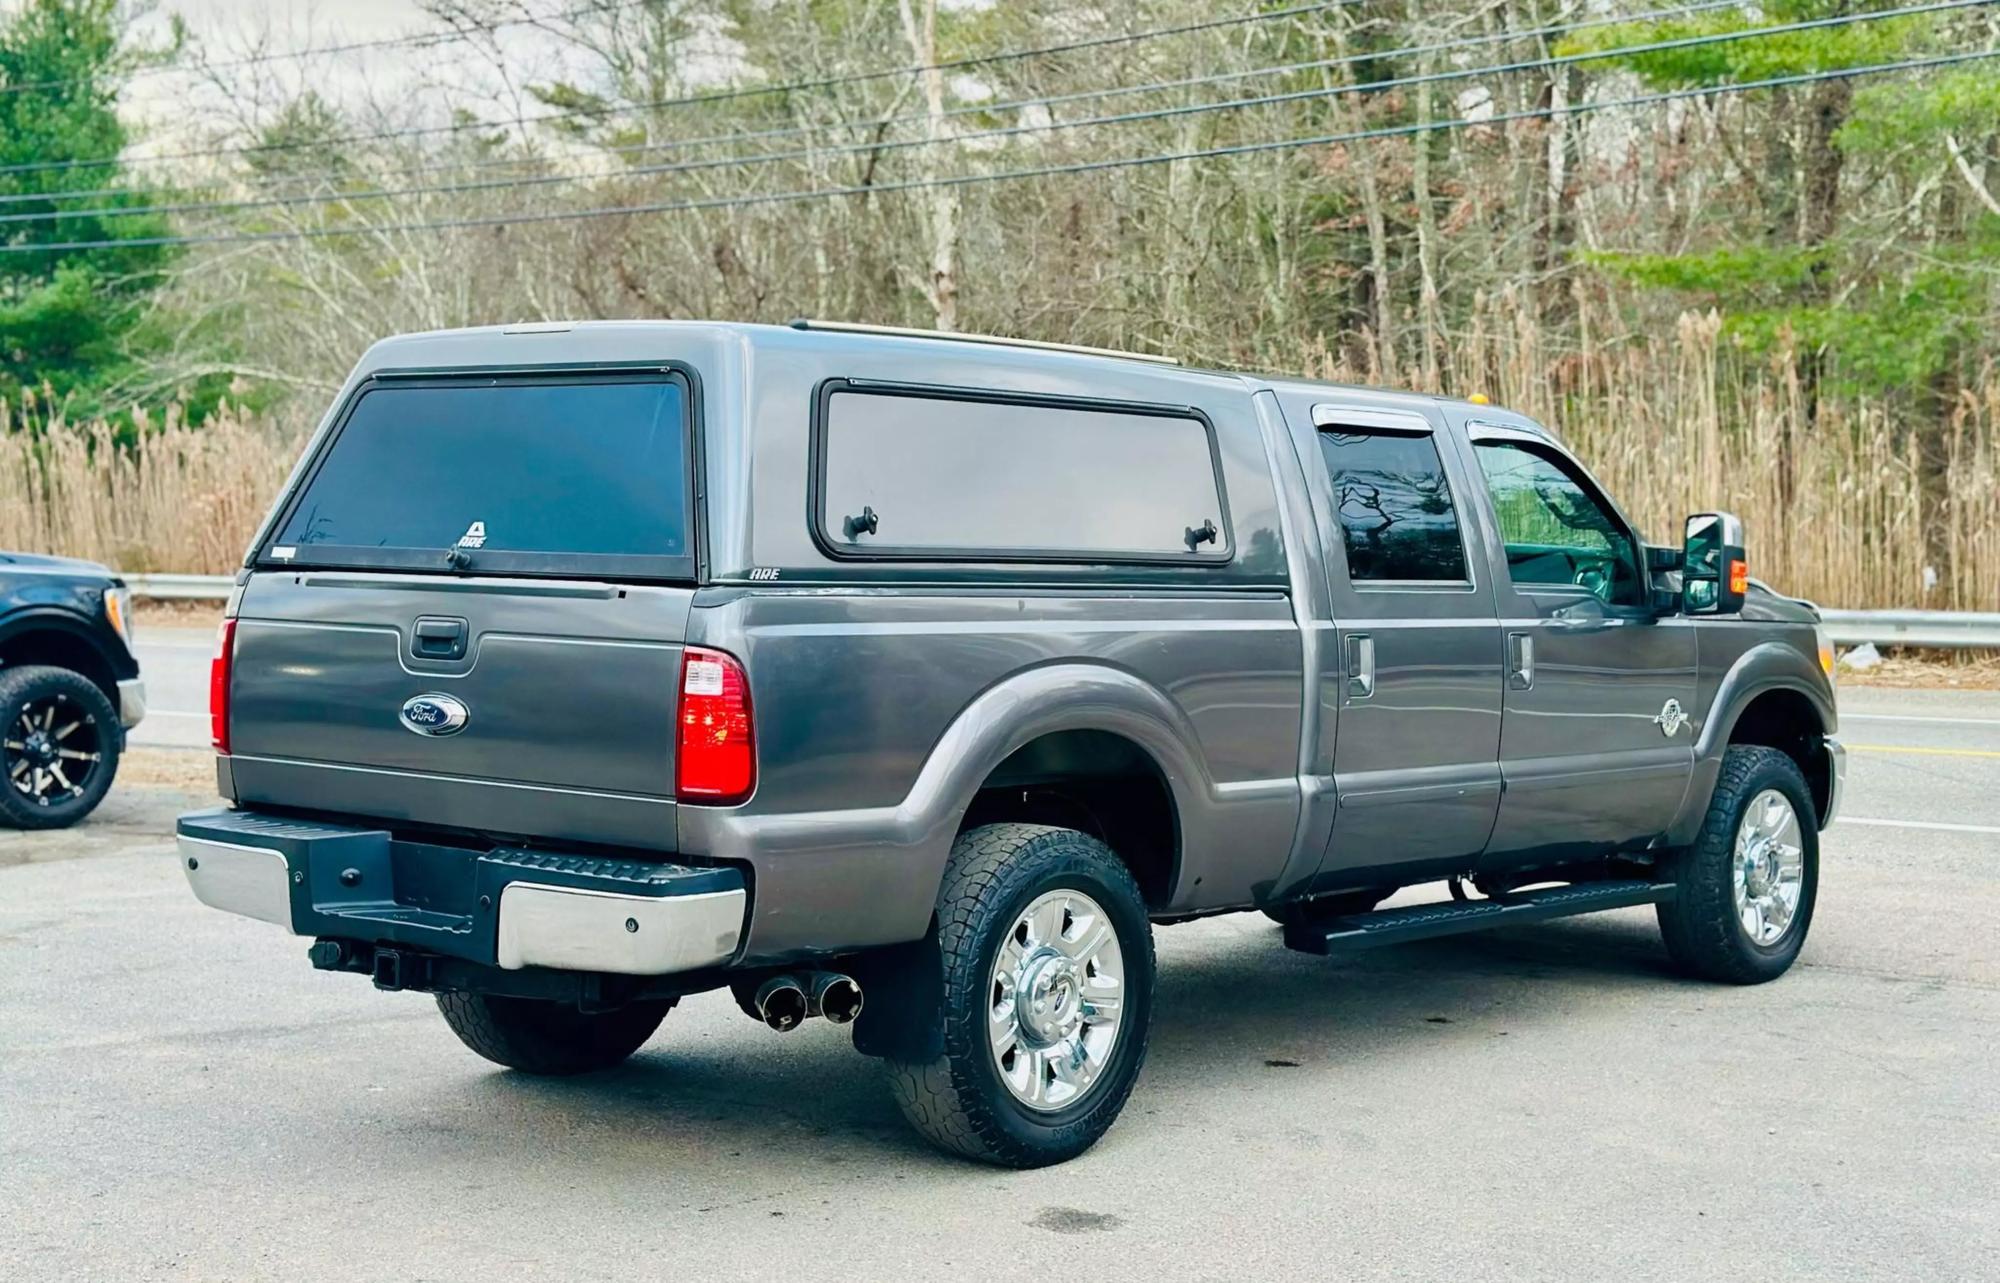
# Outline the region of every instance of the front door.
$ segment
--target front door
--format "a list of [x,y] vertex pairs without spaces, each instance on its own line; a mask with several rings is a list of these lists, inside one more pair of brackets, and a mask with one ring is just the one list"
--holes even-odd
[[1500,640],[1488,570],[1469,554],[1461,526],[1466,517],[1467,476],[1461,458],[1444,444],[1430,419],[1406,411],[1325,403],[1288,405],[1287,413],[1313,425],[1295,432],[1313,496],[1338,638],[1324,664],[1338,666],[1338,718],[1333,763],[1339,810],[1315,887],[1328,890],[1417,881],[1470,870],[1487,841],[1499,803]]
[[1505,709],[1498,752],[1505,790],[1483,868],[1517,867],[1643,848],[1663,833],[1680,806],[1692,772],[1697,660],[1695,631],[1684,618],[1654,616],[1641,545],[1629,524],[1576,461],[1540,433],[1473,423],[1460,444],[1481,482],[1476,511],[1487,533],[1506,654]]

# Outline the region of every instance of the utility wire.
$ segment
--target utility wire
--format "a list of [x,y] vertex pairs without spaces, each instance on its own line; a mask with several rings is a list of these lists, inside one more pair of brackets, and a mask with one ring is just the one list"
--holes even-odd
[[[378,49],[404,47],[420,49],[469,41],[475,33],[490,33],[506,27],[527,26],[640,7],[649,0],[619,0],[615,2],[591,4],[564,11],[481,22],[465,21],[442,30],[293,50],[256,54],[234,59],[188,65],[176,64],[141,67],[130,74],[132,79],[173,74],[189,74]],[[40,81],[0,86],[0,95],[45,91],[93,83],[93,77],[52,78]]]
[[192,213],[234,212],[304,205],[343,204],[400,197],[532,188],[748,166],[840,155],[886,153],[945,144],[955,145],[1051,132],[1134,123],[1336,97],[1638,56],[1944,11],[1992,5],[2000,0],[1934,0],[1927,4],[1718,33],[1478,67],[1419,74],[1348,85],[1324,87],[1039,124],[1001,127],[956,135],[836,145],[746,156],[634,166],[608,173],[561,174],[327,193],[310,193],[220,201],[204,201],[135,206],[113,206],[0,215],[0,224],[53,222],[72,219]]
[[[1187,88],[1447,52],[1610,26],[1658,22],[1725,8],[1741,9],[1743,0],[1701,0],[1695,3],[1624,15],[1611,15],[1520,30],[1491,32],[1451,40],[1236,71],[954,107],[942,113],[947,119]],[[593,149],[608,155],[625,155],[805,135],[834,130],[875,130],[898,124],[927,122],[928,113],[908,113],[890,117],[789,126],[684,139],[624,144]],[[477,172],[545,162],[546,156],[532,155],[482,161],[444,161],[424,165],[393,167],[388,174],[407,175],[441,171]],[[0,205],[75,199],[97,199],[135,194],[129,186],[52,192],[0,194]],[[273,176],[269,182],[304,184],[330,182],[349,177],[344,172],[324,171]],[[613,178],[632,172],[628,168],[578,176]],[[639,110],[648,104],[619,108],[620,112]]]
[[1965,64],[2000,57],[2000,49],[1988,49],[1624,97],[1561,107],[1528,109],[1418,123],[1083,162],[1037,166],[980,174],[961,174],[878,183],[804,189],[762,194],[699,198],[568,211],[544,211],[330,228],[308,228],[269,232],[241,232],[0,246],[0,255],[107,248],[269,243],[397,233],[480,229],[794,203],[818,199],[949,188],[1126,169],[1184,161],[1228,157],[1390,138],[1448,129],[1479,127],[1653,105],[1695,98],[1720,97],[1758,90]]
[[[901,68],[690,94],[643,104],[648,110],[696,106],[891,79],[935,70],[947,71],[1152,40],[1176,35],[1270,21],[1356,5],[1365,0],[1318,0],[1282,9],[1176,25],[1137,32],[1086,38],[1045,46],[1011,50]],[[594,114],[590,108],[525,115],[499,121],[459,121],[452,124],[354,134],[334,138],[165,153],[124,162],[117,157],[22,163],[0,166],[0,173],[40,171],[235,155],[258,154],[340,144],[501,128]]]

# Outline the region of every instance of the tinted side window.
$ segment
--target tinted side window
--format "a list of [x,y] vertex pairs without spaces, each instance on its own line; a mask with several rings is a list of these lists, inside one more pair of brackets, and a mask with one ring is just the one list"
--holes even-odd
[[1466,559],[1451,491],[1434,442],[1430,434],[1322,430],[1318,437],[1332,481],[1336,508],[1343,531],[1349,574],[1352,581],[1466,581]]
[[[820,535],[831,548],[850,555],[929,555],[952,559],[1063,558],[1215,559],[1229,555],[1228,538],[1208,428],[1202,420],[1182,415],[838,389],[826,398],[820,443]],[[1215,538],[1190,544],[1188,533],[1212,522]],[[861,528],[872,511],[874,530]]]
[[1611,512],[1564,460],[1512,442],[1478,442],[1476,451],[1497,516],[1513,581],[1518,585],[1562,585],[1585,588],[1609,604],[1641,605],[1641,588],[1635,543]]

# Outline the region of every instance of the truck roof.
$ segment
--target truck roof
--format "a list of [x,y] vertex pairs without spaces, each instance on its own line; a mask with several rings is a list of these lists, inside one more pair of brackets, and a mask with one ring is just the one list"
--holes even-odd
[[532,322],[409,333],[385,338],[373,345],[361,363],[365,370],[412,364],[441,364],[439,348],[451,347],[455,364],[465,361],[467,343],[490,337],[497,359],[512,355],[513,340],[533,335],[606,333],[629,338],[655,333],[664,339],[734,338],[752,347],[795,346],[805,334],[828,350],[880,351],[885,347],[909,348],[913,357],[932,344],[975,346],[996,356],[1009,352],[1055,362],[1097,364],[1131,373],[1135,365],[1236,383],[1248,389],[1298,392],[1333,391],[1364,394],[1377,403],[1462,406],[1488,420],[1550,436],[1546,428],[1530,419],[1494,405],[1398,389],[1194,366],[1151,354],[991,336],[833,322],[801,321],[788,325],[690,320],[536,321]]

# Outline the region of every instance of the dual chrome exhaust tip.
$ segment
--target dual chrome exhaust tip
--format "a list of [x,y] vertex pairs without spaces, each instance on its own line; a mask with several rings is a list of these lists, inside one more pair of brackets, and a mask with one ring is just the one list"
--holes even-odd
[[863,1009],[863,995],[860,985],[852,977],[839,973],[816,971],[797,975],[788,974],[771,977],[758,989],[751,1005],[760,1019],[774,1031],[785,1032],[794,1029],[812,1016],[822,1016],[835,1025],[845,1025],[856,1019]]

